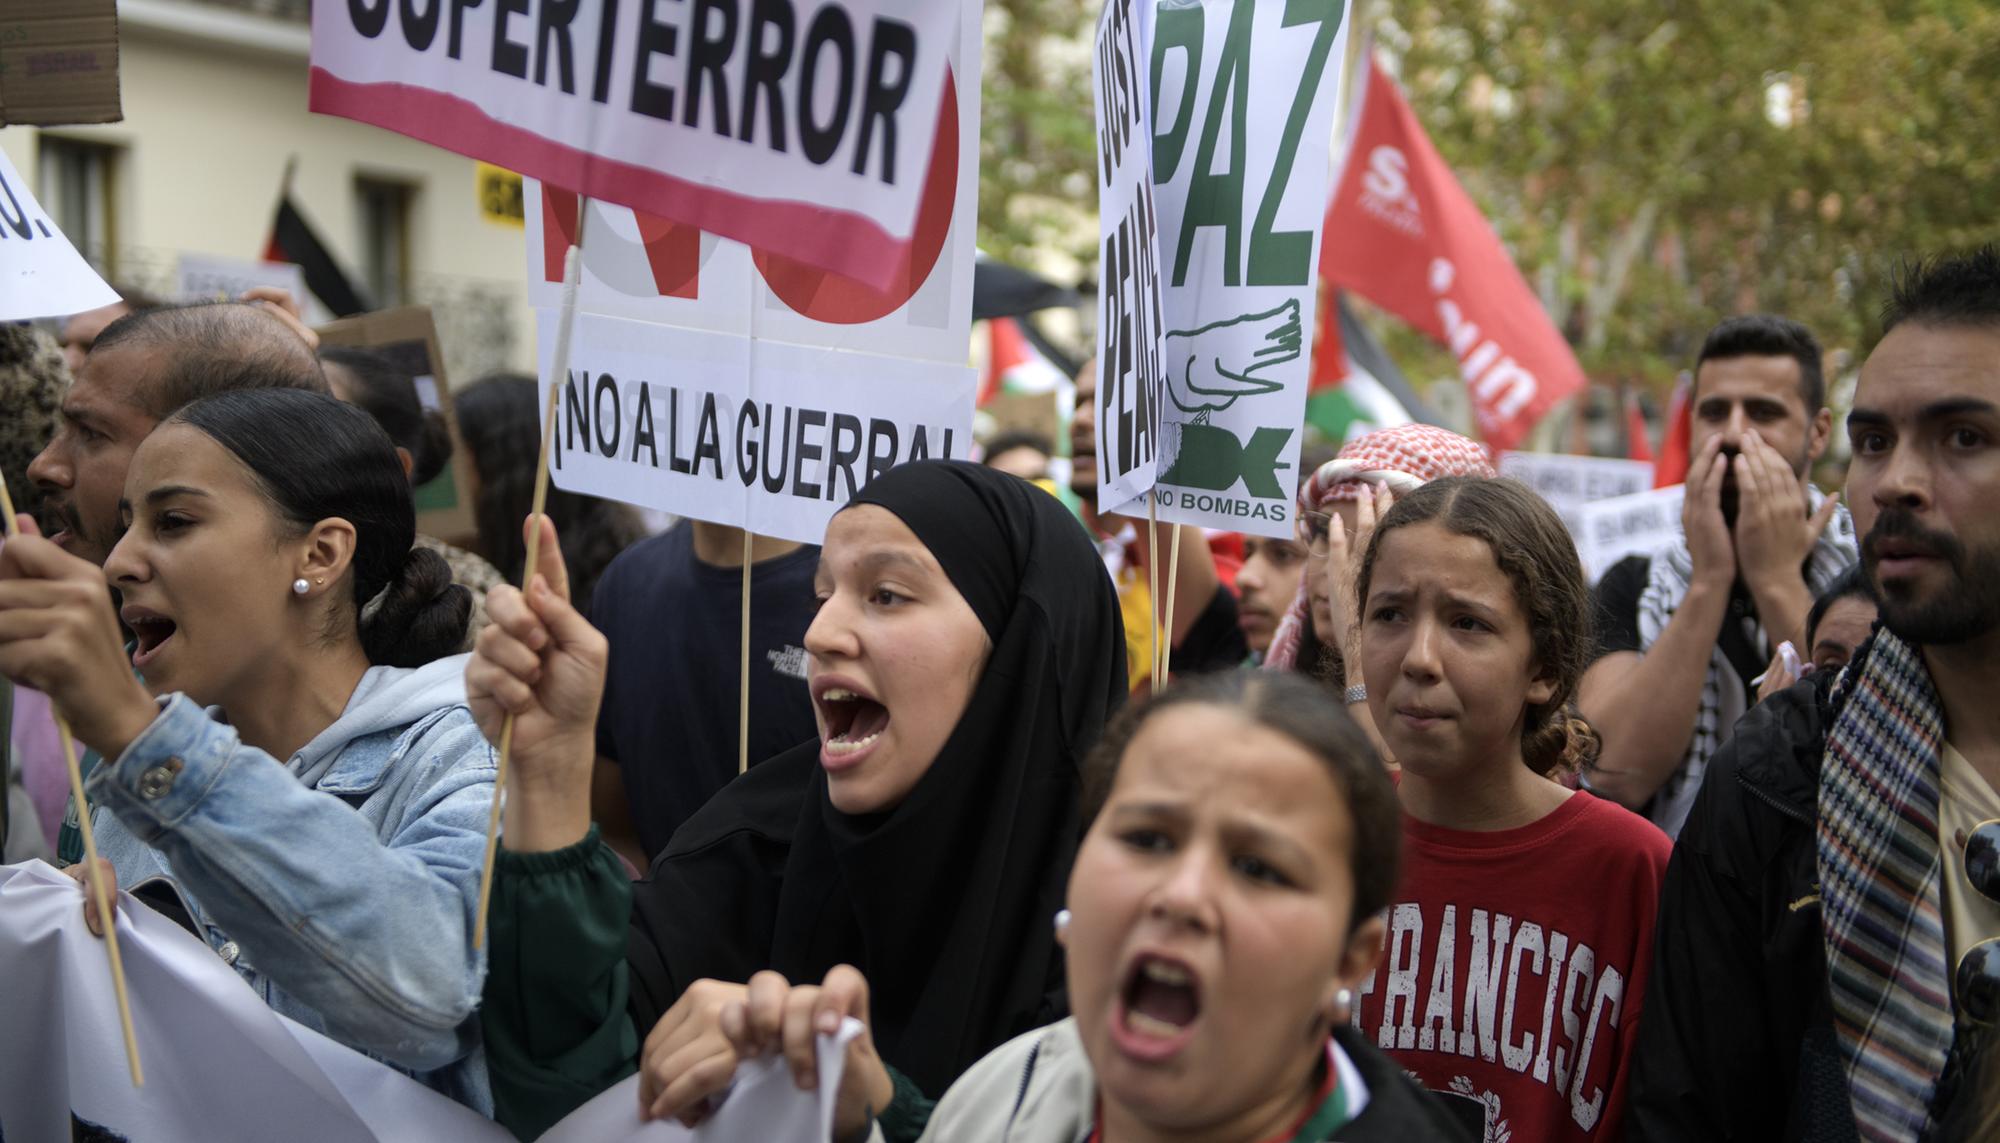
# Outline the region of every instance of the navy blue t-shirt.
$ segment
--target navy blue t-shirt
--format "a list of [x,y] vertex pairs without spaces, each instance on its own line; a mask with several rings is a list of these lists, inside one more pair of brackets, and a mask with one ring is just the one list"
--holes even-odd
[[[596,584],[591,617],[609,641],[608,679],[596,731],[599,754],[618,763],[639,841],[649,859],[658,854],[681,823],[738,774],[741,569],[707,565],[695,558],[692,526],[684,522],[627,549],[612,562]],[[749,761],[753,765],[814,737],[817,733],[807,686],[804,635],[816,611],[812,582],[820,549],[810,546],[754,566],[752,575]]]

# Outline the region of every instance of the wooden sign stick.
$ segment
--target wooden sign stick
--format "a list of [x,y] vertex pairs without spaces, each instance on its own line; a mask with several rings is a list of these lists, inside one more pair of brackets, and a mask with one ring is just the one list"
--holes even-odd
[[[536,574],[541,530],[539,523],[545,509],[549,471],[550,444],[557,430],[558,399],[567,380],[580,274],[583,233],[590,200],[579,197],[577,237],[565,256],[562,300],[538,457],[530,516],[535,525],[528,533],[522,577],[524,591]],[[478,900],[474,936],[474,949],[484,948],[492,883],[515,720],[510,711],[503,721]]]
[[1169,571],[1167,585],[1166,607],[1163,621],[1165,636],[1161,641],[1160,676],[1163,683],[1170,679],[1170,668],[1173,645],[1174,619],[1176,603],[1178,576],[1178,566],[1181,550],[1182,526],[1172,525],[1172,539],[1170,545]]
[[739,701],[739,774],[747,773],[749,754],[748,734],[749,722],[749,688],[750,682],[752,561],[754,533],[746,526],[743,533],[740,613],[741,623]]
[[[143,1087],[143,1077],[110,895],[99,868],[92,821],[72,732],[65,717],[52,708],[64,759],[84,850],[87,886],[103,930],[131,1079],[135,1087]],[[16,513],[4,480],[0,478],[0,514],[4,514],[4,530],[8,539],[20,535]]]
[[1160,663],[1160,634],[1158,617],[1159,591],[1157,530],[1157,518],[1155,502],[1150,489],[1147,494],[1148,502],[1148,518],[1147,522],[1149,594],[1148,618],[1149,626],[1149,677],[1151,693],[1157,693],[1160,685],[1159,673]]

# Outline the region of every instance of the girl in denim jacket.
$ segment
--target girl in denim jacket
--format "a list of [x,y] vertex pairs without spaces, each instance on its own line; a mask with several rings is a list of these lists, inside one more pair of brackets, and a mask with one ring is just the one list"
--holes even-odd
[[[485,966],[470,942],[495,761],[464,703],[460,646],[471,600],[436,553],[412,546],[414,515],[406,476],[390,441],[366,414],[326,396],[287,389],[228,392],[192,403],[161,424],[133,454],[121,509],[128,529],[101,571],[24,529],[0,551],[0,673],[50,694],[81,740],[102,758],[87,782],[98,847],[122,886],[202,936],[276,1011],[399,1068],[488,1114],[491,1102],[475,1010]],[[123,599],[114,615],[105,582]]]

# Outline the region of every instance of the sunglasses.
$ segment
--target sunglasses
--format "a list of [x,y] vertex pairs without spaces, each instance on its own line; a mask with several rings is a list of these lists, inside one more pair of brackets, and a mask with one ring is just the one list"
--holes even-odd
[[[1960,1009],[1969,1019],[1981,1025],[1990,1026],[2000,1021],[2000,937],[1975,943],[1959,961],[1954,977],[1954,988]],[[2000,903],[2000,820],[1989,820],[1978,825],[1968,836],[1964,850],[1964,865],[1968,880],[1974,889],[1991,901]]]

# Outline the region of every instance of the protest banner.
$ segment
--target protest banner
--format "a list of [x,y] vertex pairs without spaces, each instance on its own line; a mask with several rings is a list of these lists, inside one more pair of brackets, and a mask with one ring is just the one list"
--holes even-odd
[[538,309],[544,384],[552,365],[564,255],[587,215],[573,344],[551,461],[558,487],[809,543],[819,543],[827,520],[856,490],[889,465],[926,457],[969,457],[976,374],[968,363],[978,157],[979,5],[965,0],[943,93],[947,114],[927,172],[911,251],[886,288],[877,288],[695,228],[574,194],[530,178],[524,181],[530,303]]
[[1300,437],[1310,380],[1309,354],[1320,294],[1315,273],[1330,179],[1330,143],[1348,33],[1347,0],[1293,0],[1285,5],[1215,0],[1198,5],[1162,6],[1154,15],[1149,37],[1152,177],[1158,210],[1162,281],[1164,377],[1158,483],[1154,493],[1159,519],[1290,538]]
[[1579,521],[1575,534],[1580,560],[1593,585],[1614,564],[1628,555],[1650,553],[1674,541],[1680,534],[1684,486],[1675,486],[1587,503],[1578,512]]
[[1328,283],[1360,293],[1452,350],[1469,395],[1481,439],[1493,449],[1513,449],[1552,406],[1584,388],[1585,378],[1576,358],[1479,209],[1444,162],[1390,76],[1370,60],[1357,120],[1327,212],[1328,241],[1321,246],[1320,269]]
[[118,302],[118,294],[98,276],[38,203],[6,154],[0,151],[0,320],[14,321],[48,317],[62,317]]
[[1163,389],[1163,323],[1158,242],[1158,216],[1152,187],[1148,100],[1141,95],[1151,90],[1144,24],[1153,15],[1151,5],[1130,0],[1107,0],[1096,29],[1093,81],[1102,258],[1097,329],[1097,411],[1098,505],[1114,511],[1149,492],[1156,482]]
[[959,5],[931,0],[826,0],[808,4],[703,0],[690,4],[579,4],[571,0],[413,4],[406,0],[350,0],[313,5],[310,109],[381,126],[472,157],[880,286],[890,281],[912,245],[921,187],[942,122],[946,61],[959,26]]
[[1558,512],[1574,536],[1580,533],[1583,506],[1597,501],[1635,494],[1652,489],[1653,469],[1652,463],[1618,458],[1508,451],[1500,455],[1498,470],[1502,476],[1517,479],[1531,487]]
[[[113,1005],[96,966],[101,942],[87,932],[77,883],[39,861],[0,869],[0,1012],[0,1141],[284,1140],[288,1143],[372,1143],[379,1140],[450,1140],[454,1143],[512,1143],[507,1129],[386,1066],[272,1011],[207,944],[128,894],[120,894],[116,926],[126,945],[140,1038],[154,1067],[153,1085],[143,1091],[104,1079],[118,1069],[122,1058]],[[636,1077],[579,1108],[540,1137],[548,1143],[680,1143],[754,1139],[771,1143],[808,1143],[826,1138],[848,1042],[862,1027],[850,1019],[836,1035],[820,1037],[817,1090],[799,1092],[783,1059],[747,1063],[715,1114],[694,1132],[676,1123],[639,1123]]]
[[420,404],[444,417],[454,447],[451,461],[438,476],[414,489],[418,531],[456,543],[477,537],[471,497],[465,492],[474,486],[471,458],[460,439],[434,317],[428,306],[406,306],[334,320],[317,328],[323,344],[360,347],[376,351],[413,377]]

